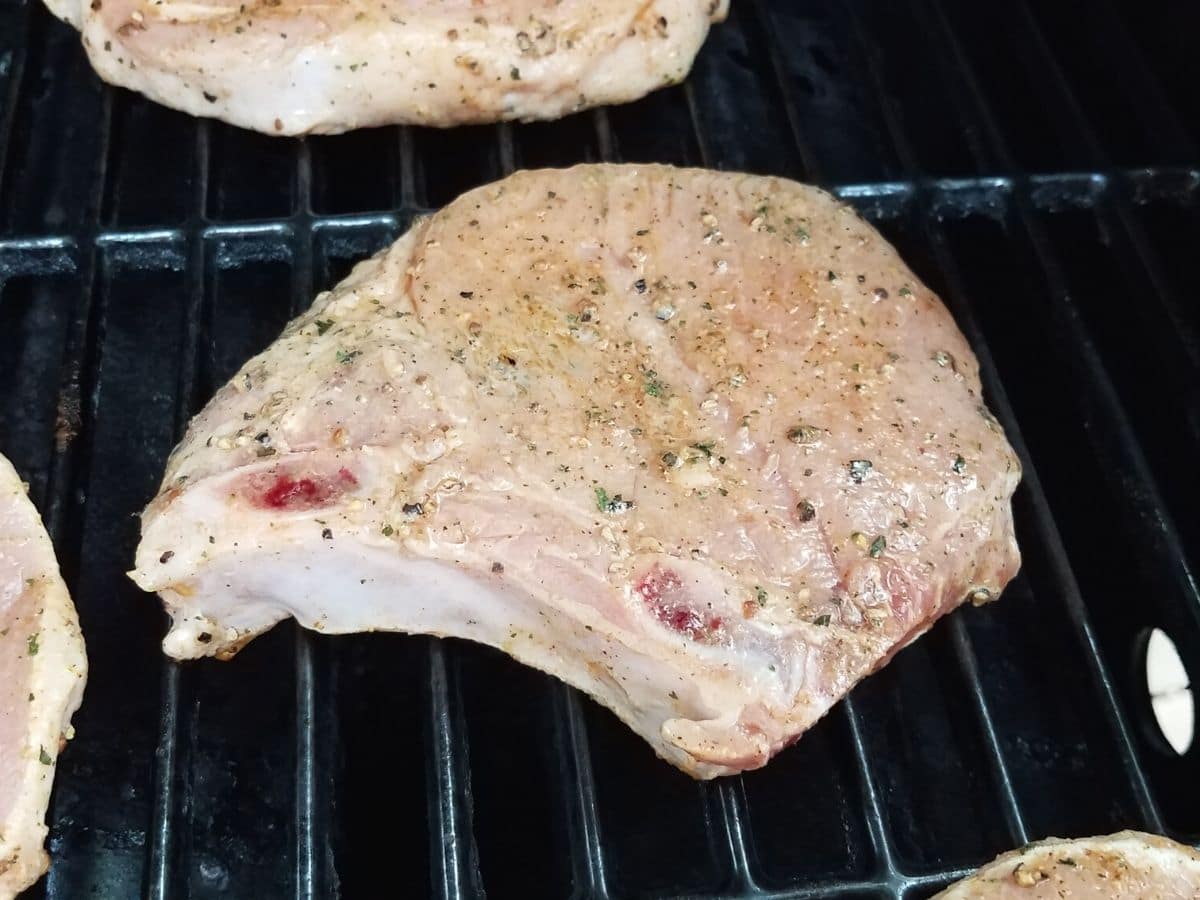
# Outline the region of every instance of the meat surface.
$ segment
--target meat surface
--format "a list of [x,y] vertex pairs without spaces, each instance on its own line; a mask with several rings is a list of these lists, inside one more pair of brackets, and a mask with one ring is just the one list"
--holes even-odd
[[935,900],[1119,900],[1197,900],[1200,896],[1200,852],[1156,835],[1126,831],[1108,836],[1067,840],[1054,838],[1002,855],[972,876],[942,892]]
[[947,311],[870,225],[824,192],[781,179],[665,167],[601,165],[521,173],[464,195],[356,269],[239,372],[197,417],[170,460],[160,493],[145,511],[134,580],[160,594],[175,621],[163,649],[178,658],[228,654],[287,615],[324,633],[382,629],[456,636],[486,643],[579,687],[614,711],[664,758],[700,778],[758,767],[807,729],[857,682],[961,602],[994,599],[1019,567],[1009,501],[1019,479],[1019,464],[981,398],[976,360]]
[[711,23],[725,17],[729,0],[377,0],[336,0],[324,3],[291,0],[45,0],[52,12],[81,30],[91,64],[104,80],[139,92],[167,106],[271,134],[336,133],[356,128],[395,123],[442,126],[510,120],[553,119],[591,106],[630,101],[684,79]]
[[52,545],[20,479],[7,460],[0,456],[0,898],[12,898],[37,880],[49,867],[44,845],[48,830],[44,822],[60,747],[73,734],[69,721],[80,703],[88,669],[76,613],[58,569]]

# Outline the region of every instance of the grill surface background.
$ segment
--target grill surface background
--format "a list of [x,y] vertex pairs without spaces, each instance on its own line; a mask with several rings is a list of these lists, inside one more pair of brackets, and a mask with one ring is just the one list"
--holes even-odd
[[[1155,738],[1134,674],[1139,634],[1156,625],[1173,636],[1193,673],[1200,672],[1200,605],[1194,574],[1200,543],[1200,313],[1198,309],[1200,62],[1184,38],[1200,29],[1200,8],[1163,0],[981,4],[943,0],[734,0],[731,21],[715,29],[688,83],[632,105],[578,115],[558,123],[437,131],[395,128],[307,141],[273,140],[179,115],[96,82],[73,34],[31,0],[0,0],[0,438],[48,520],[85,629],[93,669],[75,740],[61,761],[51,813],[53,869],[35,897],[245,897],[516,896],[926,897],[995,853],[1033,837],[1144,827],[1195,842],[1200,835],[1200,752],[1179,760]],[[781,174],[826,185],[863,210],[947,302],[980,356],[989,399],[1027,467],[1015,507],[1026,564],[999,604],[956,614],[903,654],[764,771],[701,786],[665,766],[607,713],[568,689],[483,647],[387,634],[325,639],[282,625],[227,664],[167,665],[158,652],[164,616],[123,577],[136,543],[137,518],[190,414],[315,294],[404,230],[413,215],[512,169],[602,159],[674,162]]]

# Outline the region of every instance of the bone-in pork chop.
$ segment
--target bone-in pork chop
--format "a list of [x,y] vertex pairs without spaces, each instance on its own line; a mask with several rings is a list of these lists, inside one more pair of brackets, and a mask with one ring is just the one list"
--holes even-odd
[[1069,840],[1051,839],[1002,855],[975,874],[938,895],[935,900],[1104,900],[1197,900],[1200,896],[1200,852],[1158,836],[1127,831],[1109,836]]
[[45,818],[60,746],[72,734],[70,719],[80,703],[88,668],[75,610],[60,575],[52,545],[18,475],[6,459],[0,456],[0,898],[12,898],[38,879],[47,869],[49,859],[43,847],[47,833]]
[[725,18],[729,0],[326,0],[45,0],[55,14],[80,29],[91,64],[104,80],[139,92],[167,106],[272,134],[335,133],[366,126],[401,123],[442,126],[508,120],[552,119],[588,107],[637,99],[656,89],[684,80],[712,22]]
[[239,372],[196,418],[169,463],[160,494],[145,512],[134,580],[161,595],[175,622],[163,649],[176,658],[229,654],[285,616],[325,633],[383,629],[457,636],[487,643],[576,685],[610,708],[672,763],[701,778],[758,767],[809,727],[855,683],[958,604],[995,598],[1019,567],[1010,508],[1020,465],[981,398],[976,359],[946,310],[872,227],[827,194],[783,179],[656,166],[598,166],[520,173],[462,196],[357,269]]

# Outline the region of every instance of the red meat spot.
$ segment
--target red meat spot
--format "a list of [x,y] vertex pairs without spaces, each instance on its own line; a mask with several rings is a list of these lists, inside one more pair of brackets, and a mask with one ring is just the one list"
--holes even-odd
[[280,510],[310,510],[328,505],[359,484],[352,472],[343,467],[333,477],[316,474],[297,477],[285,472],[270,473],[264,476],[258,476],[250,482],[251,499],[257,505],[264,508]]
[[695,641],[710,643],[715,641],[724,624],[719,616],[698,612],[690,603],[689,598],[677,573],[657,565],[648,571],[636,585],[635,589],[658,621],[675,631]]

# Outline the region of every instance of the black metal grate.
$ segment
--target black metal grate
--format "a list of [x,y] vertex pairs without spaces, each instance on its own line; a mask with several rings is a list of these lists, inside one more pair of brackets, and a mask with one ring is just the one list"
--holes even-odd
[[[75,742],[61,762],[51,814],[54,869],[34,894],[50,897],[563,897],[925,897],[996,853],[1032,837],[1143,827],[1195,842],[1200,836],[1200,750],[1177,759],[1154,738],[1132,670],[1146,628],[1164,628],[1200,674],[1200,516],[1200,266],[1200,70],[1184,36],[1198,32],[1200,9],[1167,0],[976,3],[947,0],[734,0],[731,21],[715,29],[688,82],[633,104],[544,124],[439,131],[389,129],[304,141],[273,140],[178,115],[96,82],[73,35],[31,0],[0,0],[0,359],[0,446],[24,475],[51,528],[88,637],[92,675]],[[137,519],[188,416],[318,291],[405,229],[412,216],[515,168],[621,158],[777,173],[826,185],[862,209],[947,302],[980,356],[988,396],[1026,465],[1016,509],[1025,567],[1000,604],[956,614],[903,654],[764,771],[699,785],[661,764],[609,714],[553,681],[476,645],[379,634],[330,639],[279,626],[232,661],[175,667],[159,655],[162,614],[123,577],[136,543]]]

